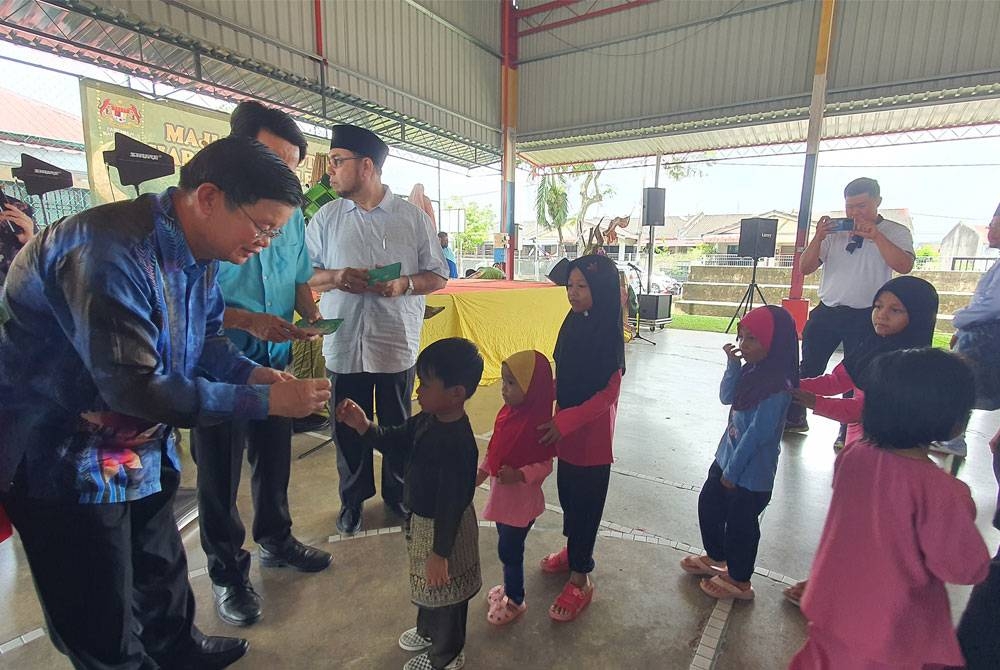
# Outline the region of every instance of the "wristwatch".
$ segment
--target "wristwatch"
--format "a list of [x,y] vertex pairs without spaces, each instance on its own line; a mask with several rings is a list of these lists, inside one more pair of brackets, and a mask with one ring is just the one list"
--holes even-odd
[[403,295],[413,295],[414,289],[414,284],[411,276],[407,276],[408,285]]

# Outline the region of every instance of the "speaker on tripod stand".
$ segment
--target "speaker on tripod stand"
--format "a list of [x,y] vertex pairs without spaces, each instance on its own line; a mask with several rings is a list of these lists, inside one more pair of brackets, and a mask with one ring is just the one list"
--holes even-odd
[[756,281],[757,266],[760,258],[769,258],[774,257],[776,248],[776,237],[778,220],[774,218],[750,218],[741,220],[738,256],[752,258],[752,271],[751,280],[726,330],[728,334],[737,319],[743,316],[754,307],[754,295],[759,296],[761,303],[766,306],[767,302]]

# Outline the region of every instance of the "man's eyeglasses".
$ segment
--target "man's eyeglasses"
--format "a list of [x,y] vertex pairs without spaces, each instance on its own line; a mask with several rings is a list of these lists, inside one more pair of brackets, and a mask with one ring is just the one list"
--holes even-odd
[[251,221],[252,225],[256,228],[257,232],[255,239],[265,238],[269,239],[273,239],[278,237],[282,234],[282,230],[272,230],[261,227],[245,209],[241,204],[238,209]]
[[346,161],[361,160],[365,158],[365,156],[339,157],[329,156],[329,160],[332,166],[336,168],[340,168]]
[[857,249],[861,248],[863,244],[864,238],[858,235],[853,235],[850,240],[845,249],[849,254],[853,254]]

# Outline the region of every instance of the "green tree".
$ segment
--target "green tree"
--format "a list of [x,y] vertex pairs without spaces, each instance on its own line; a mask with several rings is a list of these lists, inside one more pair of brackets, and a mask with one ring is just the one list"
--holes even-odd
[[562,254],[563,244],[563,229],[568,221],[569,206],[565,175],[562,169],[554,172],[543,174],[536,189],[535,203],[537,224],[544,230],[556,230],[559,246],[557,255]]
[[454,251],[473,252],[484,244],[498,229],[497,215],[490,205],[484,206],[475,202],[465,202],[459,199],[453,199],[449,204],[449,209],[459,209],[464,210],[464,228],[462,232],[451,234],[451,245]]

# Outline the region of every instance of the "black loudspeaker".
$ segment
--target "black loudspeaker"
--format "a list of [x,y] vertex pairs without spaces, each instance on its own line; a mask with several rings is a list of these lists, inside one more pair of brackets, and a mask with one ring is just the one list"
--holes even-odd
[[661,188],[643,188],[643,226],[661,226],[665,225],[665,189]]
[[643,320],[667,320],[671,319],[672,295],[666,294],[644,294],[639,296],[639,317]]
[[759,218],[741,219],[738,257],[763,258],[774,257],[776,247],[777,219]]

